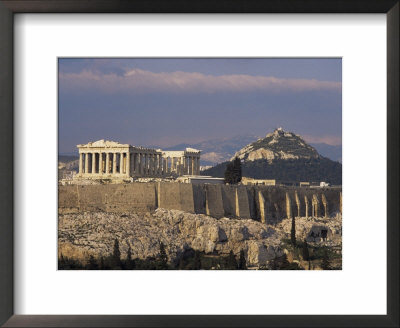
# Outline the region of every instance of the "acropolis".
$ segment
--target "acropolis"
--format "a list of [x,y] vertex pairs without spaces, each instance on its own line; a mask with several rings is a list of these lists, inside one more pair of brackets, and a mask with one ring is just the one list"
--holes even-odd
[[170,176],[199,175],[200,169],[200,150],[190,148],[180,151],[164,151],[160,149],[155,149],[133,146],[112,141],[99,140],[99,141],[76,145],[79,150],[79,171],[74,179],[110,179],[125,180],[137,177],[157,177]]

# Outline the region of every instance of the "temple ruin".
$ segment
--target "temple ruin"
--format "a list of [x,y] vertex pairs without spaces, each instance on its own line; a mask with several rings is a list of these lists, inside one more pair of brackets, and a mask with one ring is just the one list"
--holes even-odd
[[188,148],[182,151],[164,151],[160,149],[155,149],[133,146],[112,141],[99,140],[99,141],[76,145],[79,150],[79,171],[75,178],[78,179],[111,179],[124,180],[136,177],[157,177],[170,176],[199,175],[200,171],[200,150]]

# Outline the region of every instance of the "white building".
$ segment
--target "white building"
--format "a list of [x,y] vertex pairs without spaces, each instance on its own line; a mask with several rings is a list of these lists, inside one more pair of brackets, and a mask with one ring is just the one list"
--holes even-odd
[[200,170],[200,150],[188,148],[182,151],[163,151],[160,149],[154,149],[142,147],[138,147],[111,141],[100,140],[98,141],[77,145],[79,152],[79,172],[74,179],[128,179],[132,177],[154,177],[171,176],[194,175],[199,174]]

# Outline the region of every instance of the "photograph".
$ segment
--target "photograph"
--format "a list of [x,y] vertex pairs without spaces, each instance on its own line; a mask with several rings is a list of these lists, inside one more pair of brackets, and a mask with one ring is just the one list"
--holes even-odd
[[58,100],[58,221],[57,230],[58,270],[342,270],[342,58],[336,58],[121,58],[89,58],[59,57],[57,74]]

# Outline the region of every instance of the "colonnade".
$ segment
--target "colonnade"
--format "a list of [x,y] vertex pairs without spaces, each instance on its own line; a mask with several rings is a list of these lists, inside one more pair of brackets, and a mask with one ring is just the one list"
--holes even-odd
[[130,152],[80,152],[79,163],[79,174],[123,174],[130,175],[130,165],[126,164],[130,162]]
[[194,155],[187,155],[179,157],[163,157],[162,152],[140,152],[124,151],[120,152],[112,151],[91,151],[81,150],[79,154],[79,175],[109,175],[142,176],[160,176],[168,174],[185,175],[199,175],[200,171],[200,156],[196,154]]
[[164,155],[163,160],[163,166],[164,170],[163,173],[174,173],[178,175],[200,175],[200,157],[196,155],[192,156],[191,155],[187,155],[179,157],[175,157]]

